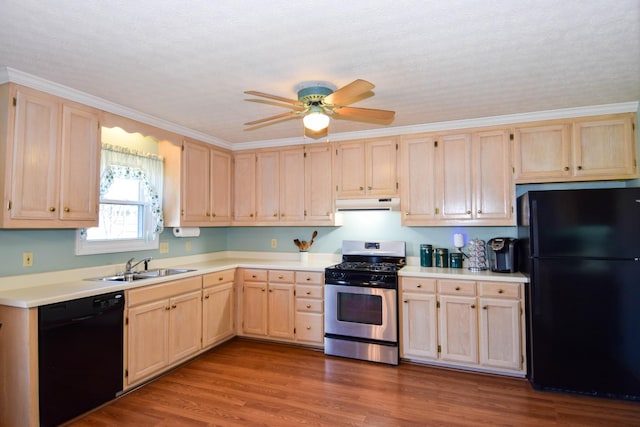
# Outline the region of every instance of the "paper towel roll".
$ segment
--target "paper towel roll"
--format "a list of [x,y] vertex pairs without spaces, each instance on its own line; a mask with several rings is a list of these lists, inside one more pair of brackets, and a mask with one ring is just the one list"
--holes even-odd
[[173,228],[173,233],[175,237],[198,237],[200,234],[200,228],[198,227],[175,227],[177,228]]
[[457,233],[453,235],[453,238],[455,247],[458,248],[464,247],[464,238],[463,234]]

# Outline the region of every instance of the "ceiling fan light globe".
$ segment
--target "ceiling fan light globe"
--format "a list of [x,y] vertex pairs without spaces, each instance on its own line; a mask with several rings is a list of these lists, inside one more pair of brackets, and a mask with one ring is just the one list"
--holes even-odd
[[303,117],[303,123],[306,128],[312,131],[317,132],[328,127],[330,120],[328,116],[323,113],[319,112],[313,112]]

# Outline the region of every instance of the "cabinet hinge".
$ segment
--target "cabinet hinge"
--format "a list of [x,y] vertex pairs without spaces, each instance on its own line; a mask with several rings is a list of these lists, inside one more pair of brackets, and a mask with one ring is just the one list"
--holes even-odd
[[13,106],[16,107],[17,105],[17,98],[15,97],[13,97]]
[[12,208],[12,202],[10,201],[8,201],[7,208],[7,210],[11,210]]
[[307,157],[307,153],[305,151],[303,154],[304,159],[305,158]]
[[397,152],[399,148],[399,146],[396,142],[395,147]]
[[525,365],[524,364],[524,355],[521,355],[521,366]]
[[338,185],[336,185],[336,191],[338,191]]
[[296,328],[294,328],[293,332],[295,335],[296,331]]
[[514,212],[514,208],[515,207],[511,206],[511,211],[512,215]]
[[129,323],[129,319],[127,316],[125,319],[125,325],[128,325]]
[[515,167],[512,167],[512,173],[515,173]]
[[305,209],[304,211],[304,215],[306,218],[307,214],[307,212]]
[[440,302],[438,301],[436,301],[436,308],[440,308]]
[[293,293],[294,296],[296,296],[296,290],[294,290]]
[[512,142],[514,139],[514,134],[512,133],[510,133],[510,137],[509,137]]
[[184,151],[185,147],[184,146],[184,142],[181,146],[181,151]]
[[125,377],[128,377],[128,369],[125,369]]
[[396,189],[399,189],[399,184],[400,183],[396,182]]
[[441,353],[441,345],[438,345],[437,348],[437,352],[440,353]]
[[438,146],[438,142],[436,139],[434,142],[434,147],[437,148]]
[[338,150],[337,147],[335,151],[337,152],[335,153],[337,157],[338,153]]

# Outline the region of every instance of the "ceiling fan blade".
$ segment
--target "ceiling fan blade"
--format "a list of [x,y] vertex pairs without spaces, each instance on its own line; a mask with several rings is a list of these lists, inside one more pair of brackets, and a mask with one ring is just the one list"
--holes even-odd
[[298,114],[298,112],[296,111],[288,111],[290,112],[281,113],[276,115],[261,119],[245,123],[243,124],[246,125],[254,125],[262,123],[269,121],[278,119]]
[[367,92],[371,91],[375,86],[370,82],[360,79],[356,80],[328,95],[324,99],[324,104],[341,105],[347,105],[358,100],[359,97]]
[[278,96],[255,91],[245,91],[244,93],[246,94],[263,97],[272,99],[294,105],[304,105],[303,103],[297,100],[290,99]]
[[394,111],[376,109],[372,109],[353,107],[340,107],[333,110],[337,118],[343,118],[355,120],[367,120],[390,121],[394,119],[395,115]]

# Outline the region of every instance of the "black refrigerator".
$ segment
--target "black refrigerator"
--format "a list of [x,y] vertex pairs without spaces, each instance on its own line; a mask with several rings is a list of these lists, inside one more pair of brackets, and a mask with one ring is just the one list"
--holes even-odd
[[640,400],[640,188],[531,191],[518,198],[518,235],[520,247],[520,270],[528,276],[530,281],[527,287],[527,333],[528,379],[535,389],[562,391],[631,400]]

